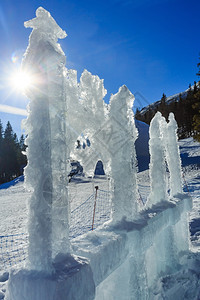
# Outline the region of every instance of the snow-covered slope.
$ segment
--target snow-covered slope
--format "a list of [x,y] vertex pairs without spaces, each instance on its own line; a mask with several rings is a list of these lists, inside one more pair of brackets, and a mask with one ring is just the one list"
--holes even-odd
[[[183,100],[184,99],[185,99],[189,90],[189,88],[184,91],[173,95],[166,98],[166,104],[170,104],[172,102],[178,101],[179,99],[180,94]],[[142,115],[147,111],[150,109],[153,109],[157,107],[161,102],[161,100],[157,100],[159,101],[154,102],[147,106],[143,108],[142,109],[140,112],[141,116]],[[192,89],[195,87],[193,86],[190,88]]]
[[23,175],[19,177],[14,179],[15,180],[13,180],[9,182],[4,183],[0,185],[0,189],[6,189],[12,186],[14,186],[20,182],[23,182],[24,180],[24,176]]
[[146,124],[146,123],[136,120],[135,119],[135,123],[138,130],[138,138],[135,143],[137,159],[138,161],[138,169],[139,171],[143,171],[149,168],[150,155],[149,154],[149,125]]

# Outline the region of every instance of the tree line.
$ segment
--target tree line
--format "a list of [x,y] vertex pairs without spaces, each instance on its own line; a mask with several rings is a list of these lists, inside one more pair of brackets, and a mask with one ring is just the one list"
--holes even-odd
[[14,134],[11,124],[8,121],[5,129],[4,131],[3,126],[1,120],[0,121],[0,184],[10,181],[19,176],[23,174],[23,169],[27,163],[27,161],[26,157],[23,153],[26,149],[26,147],[24,143],[25,138],[23,134],[21,136],[19,141],[15,132]]
[[[196,101],[194,105],[193,106],[194,110],[195,108],[196,113],[193,118],[193,124],[195,133],[194,136],[195,139],[200,142],[200,80],[198,83],[198,90],[195,96]],[[200,61],[197,66],[198,66],[199,70],[197,74],[197,76],[199,76],[200,78]]]
[[[189,89],[188,89],[186,94],[182,93],[177,97],[168,101],[166,95],[163,93],[161,100],[154,105],[150,105],[143,113],[142,110],[137,110],[135,115],[136,119],[144,122],[150,124],[152,118],[153,118],[157,111],[160,111],[167,121],[170,112],[173,112],[178,125],[178,137],[181,139],[193,136],[196,140],[200,141],[200,80],[197,84],[195,81],[193,86],[189,85]],[[197,74],[200,77],[200,63],[197,64],[199,70]]]

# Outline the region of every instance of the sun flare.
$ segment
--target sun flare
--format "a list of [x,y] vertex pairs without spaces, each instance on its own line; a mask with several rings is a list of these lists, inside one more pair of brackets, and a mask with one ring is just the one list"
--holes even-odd
[[21,70],[17,71],[15,71],[13,75],[11,77],[11,84],[14,89],[19,91],[20,92],[25,92],[26,89],[30,88],[33,83],[33,79],[29,73]]

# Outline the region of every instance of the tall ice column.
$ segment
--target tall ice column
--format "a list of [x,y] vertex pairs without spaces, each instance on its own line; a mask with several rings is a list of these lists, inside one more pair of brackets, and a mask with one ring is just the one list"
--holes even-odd
[[125,85],[119,89],[119,92],[111,97],[110,106],[110,129],[108,134],[110,134],[109,149],[111,156],[111,165],[113,184],[113,221],[119,221],[125,217],[128,221],[133,220],[136,215],[138,210],[137,197],[137,184],[136,175],[137,173],[136,162],[135,141],[137,137],[137,130],[135,126],[133,113],[132,109],[134,97]]
[[29,204],[29,219],[28,224],[29,240],[28,259],[30,269],[50,271],[52,267],[52,257],[59,253],[65,254],[69,253],[68,203],[67,194],[67,167],[66,163],[67,147],[65,121],[65,99],[63,79],[63,72],[65,64],[65,56],[60,46],[57,42],[57,38],[65,38],[66,34],[56,23],[49,13],[41,7],[36,10],[36,18],[26,22],[24,26],[34,28],[29,39],[29,43],[22,66],[24,71],[31,75],[32,81],[32,86],[27,91],[27,95],[30,99],[29,115],[25,125],[28,136],[27,140],[28,150],[28,165],[25,171],[26,184],[32,187],[33,192]]
[[170,174],[170,196],[172,197],[179,193],[182,193],[182,179],[181,162],[180,153],[178,144],[177,131],[177,124],[173,113],[169,113],[169,123],[164,125],[163,130],[163,138],[166,149],[166,158]]
[[151,189],[150,194],[148,200],[148,205],[151,206],[160,202],[164,200],[167,200],[167,192],[166,171],[164,147],[162,138],[161,125],[163,118],[160,112],[157,112],[150,124],[150,138],[149,142],[150,158],[150,185]]

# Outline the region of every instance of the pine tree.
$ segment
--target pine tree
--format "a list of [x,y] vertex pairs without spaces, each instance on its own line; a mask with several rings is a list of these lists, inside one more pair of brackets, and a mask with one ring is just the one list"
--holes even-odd
[[136,108],[135,117],[136,119],[140,118],[140,112],[138,108]]
[[[185,110],[184,106],[184,102],[183,98],[181,94],[179,94],[179,96],[177,104],[177,110],[175,115],[175,113],[174,111],[175,116],[178,126],[178,137],[181,138],[185,138],[185,120],[184,113],[185,115],[184,110]],[[173,110],[172,111],[173,113]]]
[[[193,104],[193,108],[195,111],[195,113],[193,117],[193,121],[194,135],[194,139],[200,142],[200,82],[199,80],[197,91],[194,96],[195,100],[195,103]],[[200,61],[197,65],[199,69],[196,75],[200,77]]]
[[0,184],[11,180],[18,176],[23,174],[23,169],[27,163],[27,160],[26,155],[22,154],[26,151],[25,139],[24,135],[21,136],[19,142],[16,133],[14,133],[11,125],[10,122],[7,123],[5,131],[3,131],[3,127],[0,119]]
[[198,82],[194,81],[193,93],[196,94],[198,92],[198,88],[197,83]]
[[168,115],[168,105],[166,103],[167,98],[165,94],[163,93],[160,103],[159,107],[158,108],[158,112],[159,110],[166,119],[167,121]]
[[164,92],[161,99],[161,105],[164,106],[166,105],[166,102],[167,98]]
[[200,142],[200,80],[198,86],[199,86],[198,91],[195,95],[196,102],[193,105],[193,109],[195,110],[195,114],[193,118],[194,137],[194,139]]
[[0,142],[2,142],[3,136],[3,126],[1,120],[0,121]]
[[[200,62],[197,64],[197,66],[199,69],[196,75],[200,77]],[[199,59],[200,60],[200,56]]]
[[13,130],[11,125],[9,121],[6,126],[6,128],[4,132],[3,147],[3,163],[4,175],[4,179],[5,181],[9,181],[18,176],[19,176],[20,172],[20,166],[19,166],[17,154],[18,150],[18,143],[17,136],[13,131]]
[[192,88],[190,83],[186,98],[184,102],[185,107],[184,108],[184,114],[183,112],[185,127],[186,137],[187,137],[191,136],[192,132],[192,128],[193,128],[192,124],[193,120],[193,110],[192,105],[194,97]]
[[3,173],[3,126],[1,120],[0,121],[0,183],[2,183]]
[[[167,120],[168,118],[169,112],[173,112],[178,125],[178,137],[182,139],[182,138],[186,138],[192,136],[197,140],[200,141],[200,80],[198,83],[194,82],[194,86],[189,85],[189,89],[187,90],[187,94],[185,95],[180,94],[177,102],[176,96],[170,103],[166,103],[167,98],[165,94],[163,93],[161,100],[157,102],[152,106],[147,107],[143,114],[137,109],[135,115],[136,119],[140,120],[150,125],[150,121],[157,111],[160,111]],[[200,61],[197,65],[199,69],[197,74],[200,78]]]
[[23,168],[26,166],[27,162],[27,158],[25,154],[25,153],[27,146],[25,144],[25,138],[23,134],[22,134],[20,138],[18,150],[17,156],[18,154],[18,161],[20,168],[20,174],[21,176],[23,172]]

